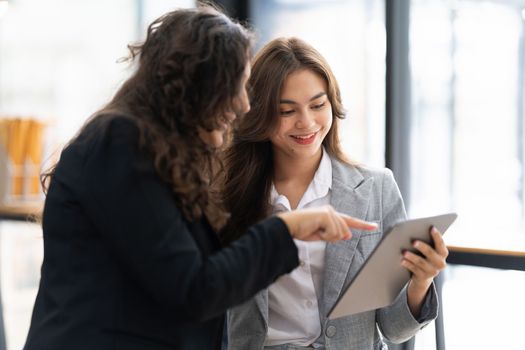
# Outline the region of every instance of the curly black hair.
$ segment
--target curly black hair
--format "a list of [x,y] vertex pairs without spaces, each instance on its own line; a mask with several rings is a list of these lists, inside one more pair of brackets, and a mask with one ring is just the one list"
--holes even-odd
[[[122,86],[110,102],[93,116],[83,129],[94,121],[105,118],[111,118],[116,115],[129,117],[140,129],[140,144],[153,158],[156,170],[160,177],[171,186],[179,207],[188,221],[193,221],[205,215],[212,226],[218,229],[227,221],[227,214],[212,193],[210,183],[214,172],[220,165],[214,149],[204,143],[198,136],[198,127],[209,131],[218,128],[226,112],[237,112],[234,100],[242,88],[242,76],[249,61],[253,43],[253,35],[249,29],[231,19],[213,5],[201,4],[196,8],[175,10],[157,19],[148,27],[147,36],[143,43],[127,46],[130,50],[129,60],[138,63],[135,72]],[[42,175],[43,185],[52,179],[54,168]]]

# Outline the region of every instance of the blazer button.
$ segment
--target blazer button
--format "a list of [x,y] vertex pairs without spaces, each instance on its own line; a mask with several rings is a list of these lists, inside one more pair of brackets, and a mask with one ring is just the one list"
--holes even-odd
[[326,336],[330,338],[334,336],[335,336],[336,332],[336,327],[332,325],[331,324],[328,328],[327,326],[326,333],[325,331]]

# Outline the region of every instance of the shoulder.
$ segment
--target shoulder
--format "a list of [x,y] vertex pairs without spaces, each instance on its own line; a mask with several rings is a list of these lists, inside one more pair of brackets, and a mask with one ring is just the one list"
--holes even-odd
[[95,162],[102,166],[112,163],[117,159],[127,159],[138,153],[140,132],[133,118],[116,115],[97,115],[85,124],[79,132],[61,152],[60,159],[57,165],[57,171],[66,168],[83,169],[88,162]]
[[131,117],[121,115],[109,114],[103,114],[95,117],[86,124],[81,131],[75,141],[75,143],[81,144],[98,143],[110,144],[116,142],[130,142],[134,143],[138,141],[139,135],[139,129],[135,120]]
[[364,178],[373,178],[382,180],[386,177],[393,177],[393,174],[391,170],[387,168],[382,168],[372,167],[361,165],[357,166],[355,166],[356,170],[359,171]]
[[381,187],[385,185],[390,186],[395,183],[394,177],[392,171],[387,168],[379,168],[371,167],[360,164],[350,164],[342,162],[336,159],[332,158],[332,174],[333,180],[347,184],[354,188],[364,183],[371,181],[373,182],[375,187]]
[[136,153],[139,147],[140,133],[136,123],[132,118],[116,115],[98,115],[93,118],[84,125],[77,135],[69,143],[62,152],[60,159],[72,161],[70,158],[74,158],[79,162],[83,163],[88,159],[113,156],[115,152],[120,153]]

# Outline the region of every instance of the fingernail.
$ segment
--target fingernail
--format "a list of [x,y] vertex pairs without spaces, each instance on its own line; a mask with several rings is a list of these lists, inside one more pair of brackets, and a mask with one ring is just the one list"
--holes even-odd
[[420,245],[419,241],[414,241],[413,244],[414,247],[418,248]]
[[436,227],[433,226],[431,232],[435,234],[439,233],[438,232],[436,228]]

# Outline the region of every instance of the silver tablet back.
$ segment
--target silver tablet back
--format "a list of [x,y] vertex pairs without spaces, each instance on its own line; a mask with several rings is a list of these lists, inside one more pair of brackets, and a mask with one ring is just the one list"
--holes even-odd
[[414,250],[411,244],[416,239],[431,243],[430,229],[433,225],[443,234],[458,216],[454,213],[442,215],[405,221],[398,223],[385,234],[377,246],[365,262],[357,274],[340,297],[328,315],[329,320],[357,313],[376,309],[390,305],[395,299],[410,278],[410,272],[400,265],[403,250]]

